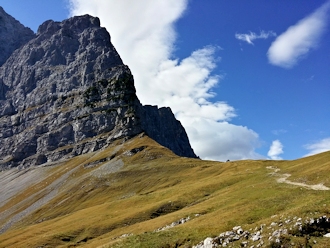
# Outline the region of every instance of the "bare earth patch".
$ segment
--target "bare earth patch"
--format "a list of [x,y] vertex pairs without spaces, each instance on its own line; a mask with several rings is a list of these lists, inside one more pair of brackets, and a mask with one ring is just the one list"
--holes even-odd
[[294,182],[287,179],[292,175],[290,174],[279,174],[280,169],[272,167],[273,166],[268,166],[267,169],[271,169],[275,171],[272,173],[271,174],[275,176],[279,176],[280,178],[277,179],[277,182],[280,183],[284,183],[297,186],[302,187],[309,189],[316,190],[330,190],[330,188],[327,187],[322,184],[310,185],[304,183]]

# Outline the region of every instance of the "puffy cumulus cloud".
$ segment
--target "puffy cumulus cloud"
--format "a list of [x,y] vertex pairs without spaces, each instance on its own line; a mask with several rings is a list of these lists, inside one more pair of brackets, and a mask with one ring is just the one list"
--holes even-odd
[[217,122],[213,120],[204,118],[190,118],[184,116],[180,118],[187,131],[190,135],[192,147],[203,155],[203,159],[223,161],[229,160],[252,159],[262,159],[265,158],[256,153],[254,148],[260,146],[258,134],[246,127],[234,125],[227,122]]
[[279,140],[274,140],[271,145],[267,155],[272,159],[275,160],[281,160],[283,159],[279,156],[282,154],[283,154],[283,146]]
[[267,31],[262,30],[259,35],[253,32],[251,32],[247,34],[243,34],[239,33],[235,34],[235,37],[236,39],[244,41],[252,45],[254,45],[253,41],[257,39],[266,39],[270,37],[277,36],[277,34],[273,31]]
[[[89,14],[100,17],[101,25],[107,28],[111,36],[111,40],[123,59],[125,64],[129,65],[134,74],[137,82],[142,82],[157,73],[160,64],[166,59],[170,57],[174,47],[174,42],[176,38],[176,33],[173,27],[173,23],[180,18],[187,6],[187,0],[169,0],[165,1],[157,0],[143,0],[139,1],[123,0],[118,1],[100,0],[69,0],[71,4],[71,14],[76,15]],[[138,83],[137,87],[141,87],[142,83]]]
[[112,42],[118,51],[123,60],[130,68],[134,76],[138,96],[143,104],[152,104],[160,106],[169,106],[185,128],[195,153],[202,158],[217,160],[255,158],[259,157],[254,151],[258,144],[258,135],[253,131],[245,127],[237,126],[227,123],[231,118],[235,117],[235,109],[225,102],[211,102],[215,94],[212,89],[218,84],[222,77],[213,73],[219,59],[216,55],[220,47],[208,46],[192,52],[189,57],[182,59],[172,58],[175,47],[176,34],[174,24],[183,14],[188,4],[188,0],[142,0],[138,1],[126,0],[115,1],[103,0],[70,0],[72,15],[90,14],[99,17],[102,25],[110,32]]
[[177,60],[164,60],[160,65],[158,72],[151,78],[153,89],[149,89],[149,93],[147,95],[141,94],[149,99],[148,100],[160,105],[170,106],[173,110],[177,117],[184,116],[206,118],[218,121],[228,120],[235,116],[234,108],[223,102],[212,102],[208,100],[214,96],[211,90],[218,82],[221,77],[216,75],[210,74],[216,65],[213,55],[215,51],[215,47],[207,47],[193,52],[190,57],[183,59],[181,62]]
[[267,54],[269,62],[274,65],[286,68],[291,68],[304,56],[313,48],[317,47],[319,41],[327,25],[328,21],[328,14],[330,7],[330,1],[328,1],[318,9],[312,13],[312,14],[301,20],[296,24],[290,27],[273,42],[269,49]]
[[328,138],[326,138],[314,143],[303,146],[305,147],[305,149],[309,150],[308,154],[304,155],[307,156],[309,156],[324,152],[330,150],[330,137]]

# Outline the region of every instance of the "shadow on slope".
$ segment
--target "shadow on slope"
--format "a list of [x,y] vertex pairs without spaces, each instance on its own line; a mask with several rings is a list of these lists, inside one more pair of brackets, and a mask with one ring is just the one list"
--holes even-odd
[[[318,172],[329,173],[330,152],[294,161],[237,161],[224,163],[179,157],[146,136],[141,135],[130,140],[118,140],[116,144],[101,151],[80,156],[53,166],[31,168],[23,173],[19,171],[1,172],[0,177],[3,188],[10,191],[2,198],[0,225],[7,228],[0,236],[0,247],[72,247],[76,246],[87,247],[188,247],[197,243],[207,236],[214,236],[237,225],[253,227],[262,223],[270,223],[272,215],[295,215],[299,216],[328,214],[328,207],[330,203],[329,191],[314,191],[292,185],[278,183],[267,167],[280,168],[282,173],[290,173],[293,180],[305,179],[305,183],[330,185],[328,178]],[[155,231],[182,218],[190,219],[186,223],[161,231]],[[19,185],[11,190],[11,185]]]

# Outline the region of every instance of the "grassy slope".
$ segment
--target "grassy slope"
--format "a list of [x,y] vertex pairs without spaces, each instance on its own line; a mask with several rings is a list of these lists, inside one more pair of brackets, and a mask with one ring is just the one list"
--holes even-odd
[[[316,191],[291,185],[276,183],[277,176],[271,174],[270,166],[279,168],[281,173],[288,173],[292,175],[289,180],[311,184],[323,183],[329,188],[330,152],[294,161],[238,161],[223,163],[178,157],[145,136],[136,138],[124,143],[119,143],[100,152],[75,158],[63,164],[48,169],[46,178],[36,184],[30,183],[28,187],[9,200],[0,209],[1,213],[7,209],[14,210],[12,216],[24,208],[18,204],[28,196],[32,196],[26,207],[34,201],[47,194],[44,187],[67,174],[68,178],[59,184],[56,196],[40,208],[21,220],[0,236],[0,247],[72,247],[76,246],[87,247],[169,247],[177,245],[187,246],[196,244],[207,236],[214,236],[237,225],[241,225],[247,228],[263,223],[270,223],[272,215],[303,216],[319,216],[329,214],[330,198],[330,191]],[[84,165],[110,157],[117,170],[107,174],[101,165],[109,162],[101,162],[94,166],[83,167]],[[155,230],[187,216],[193,217],[191,221],[177,227],[160,232],[152,232]],[[138,147],[145,147],[143,150],[133,155],[126,152]],[[119,238],[122,234],[135,234],[127,238]],[[65,173],[76,168],[70,175]],[[319,241],[321,247],[325,241]],[[197,218],[194,214],[201,214]]]

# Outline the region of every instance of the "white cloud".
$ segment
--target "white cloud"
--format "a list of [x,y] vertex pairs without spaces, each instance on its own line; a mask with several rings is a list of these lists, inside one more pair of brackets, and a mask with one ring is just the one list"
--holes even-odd
[[324,152],[330,150],[330,137],[328,138],[326,138],[312,144],[305,145],[304,147],[308,150],[309,150],[309,153],[304,156],[309,156]]
[[265,158],[255,152],[255,147],[259,147],[259,139],[258,134],[246,127],[234,125],[227,122],[216,122],[216,121],[204,118],[194,118],[196,119],[182,117],[181,121],[190,135],[192,147],[203,154],[203,159],[223,161],[229,160],[252,159],[263,159]]
[[105,26],[110,33],[112,42],[125,63],[130,67],[134,76],[138,96],[143,104],[152,104],[160,106],[169,106],[177,117],[182,123],[186,130],[195,153],[202,158],[217,160],[256,158],[260,157],[254,151],[258,144],[258,135],[253,131],[245,127],[237,126],[227,123],[231,118],[235,117],[235,109],[225,102],[211,102],[215,94],[212,89],[218,84],[223,76],[212,74],[219,60],[215,53],[220,49],[211,45],[192,52],[190,56],[181,60],[173,58],[176,35],[174,24],[183,14],[188,4],[188,0],[142,0],[138,1],[126,0],[115,1],[101,0],[71,0],[72,15],[91,14],[100,18],[102,26]]
[[271,145],[267,155],[273,160],[281,160],[283,159],[279,156],[282,154],[283,154],[283,146],[279,140],[274,140]]
[[252,45],[254,45],[253,41],[257,39],[266,39],[273,36],[276,36],[276,33],[272,31],[268,31],[266,32],[263,30],[261,30],[259,35],[253,32],[251,32],[248,34],[241,34],[239,33],[235,34],[235,37],[236,39],[244,41]]
[[318,9],[312,13],[312,14],[301,20],[296,24],[290,27],[273,42],[267,53],[269,62],[274,65],[286,68],[291,68],[304,56],[312,49],[317,47],[319,41],[327,25],[328,21],[328,13],[330,6],[330,1],[328,1]]

